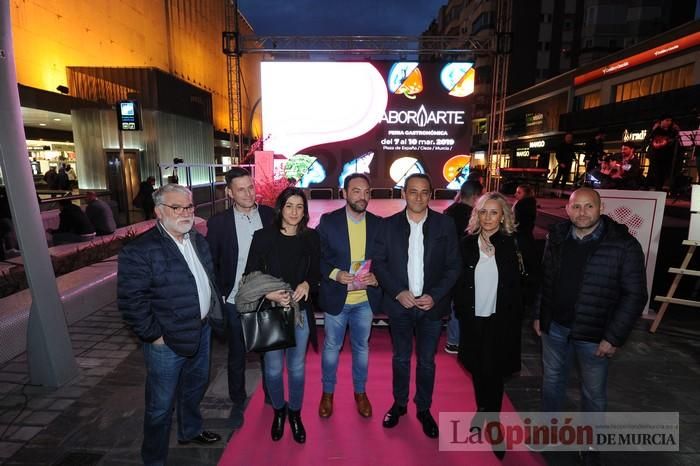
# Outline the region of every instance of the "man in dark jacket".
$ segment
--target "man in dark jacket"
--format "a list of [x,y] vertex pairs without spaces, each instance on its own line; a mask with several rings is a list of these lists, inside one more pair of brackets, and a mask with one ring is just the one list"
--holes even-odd
[[438,427],[430,412],[435,376],[435,356],[442,325],[441,319],[450,313],[451,291],[461,272],[461,263],[455,226],[451,218],[427,208],[432,189],[429,177],[424,174],[413,174],[406,179],[403,192],[407,208],[385,220],[379,251],[376,261],[375,273],[384,292],[382,308],[389,316],[393,349],[392,370],[394,403],[384,417],[383,426],[387,429],[397,425],[400,417],[406,414],[409,394],[410,364],[414,334],[416,339],[416,394],[414,400],[417,407],[417,416],[426,435],[431,438],[438,438],[439,432]]
[[[457,235],[460,240],[466,235],[467,228],[472,212],[474,204],[481,195],[483,191],[483,185],[477,180],[467,180],[461,185],[458,199],[446,209],[443,213],[451,217],[455,223]],[[456,317],[453,309],[450,315],[450,319],[447,324],[445,352],[452,354],[457,354],[459,349],[460,330],[459,325],[459,321]]]
[[571,170],[572,164],[576,156],[575,146],[573,142],[573,133],[565,133],[564,140],[557,150],[555,155],[558,164],[556,177],[553,184],[553,188],[556,188],[558,183],[561,182],[560,186],[562,190],[564,190]]
[[598,193],[590,188],[581,188],[572,193],[566,208],[570,221],[553,226],[545,247],[541,288],[536,305],[535,332],[542,337],[543,355],[543,411],[560,411],[565,400],[568,373],[574,357],[578,360],[582,385],[582,410],[592,412],[606,411],[607,406],[607,391],[606,386],[609,361],[624,343],[647,303],[647,292],[644,256],[640,243],[628,232],[626,227],[601,214],[601,201]]
[[673,186],[673,178],[678,168],[676,165],[676,152],[679,132],[679,128],[673,121],[670,115],[664,115],[654,124],[649,136],[649,151],[648,155],[649,163],[649,169],[647,183],[649,187],[653,186],[656,191],[662,191],[667,178],[671,176],[670,185]]
[[141,452],[144,465],[162,465],[166,464],[173,407],[178,399],[178,444],[194,443],[209,444],[220,440],[220,435],[204,430],[199,405],[205,394],[209,377],[211,328],[222,325],[223,314],[219,293],[214,282],[212,260],[206,240],[194,230],[194,208],[190,191],[182,185],[168,184],[154,193],[158,222],[155,227],[123,248],[118,258],[118,306],[125,320],[142,341],[147,372],[144,421],[144,435]]
[[373,313],[380,310],[381,291],[374,274],[372,261],[377,251],[377,239],[381,229],[381,219],[367,211],[370,195],[369,179],[365,174],[355,173],[345,177],[343,190],[346,206],[323,215],[317,229],[321,244],[321,280],[319,302],[324,312],[324,324],[325,334],[322,361],[322,378],[323,390],[319,408],[319,416],[326,418],[332,416],[334,391],[336,386],[339,355],[345,336],[346,328],[349,328],[352,357],[352,376],[356,408],[362,417],[372,416],[372,407],[366,392],[369,352],[369,342]]
[[256,204],[256,193],[254,184],[249,172],[243,168],[234,167],[225,174],[226,192],[233,205],[225,211],[211,217],[208,222],[207,239],[212,255],[217,285],[222,294],[224,309],[227,315],[228,359],[228,388],[232,406],[229,417],[229,428],[240,428],[244,421],[243,412],[247,395],[245,389],[245,362],[246,354],[240,318],[235,305],[235,298],[240,280],[244,272],[254,232],[272,223],[274,213],[271,207]]

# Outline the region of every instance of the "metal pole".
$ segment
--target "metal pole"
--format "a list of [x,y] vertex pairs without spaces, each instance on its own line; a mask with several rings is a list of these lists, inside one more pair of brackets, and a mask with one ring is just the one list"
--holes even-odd
[[[124,178],[125,162],[125,158],[123,136],[123,132],[120,126],[118,129],[119,159],[119,166],[117,171],[120,177]],[[131,224],[131,211],[128,207],[129,203],[129,199],[127,199],[126,220],[127,224]],[[119,105],[118,101],[116,105]]]
[[0,167],[3,173],[17,235],[21,249],[26,273],[32,297],[27,336],[27,353],[31,384],[59,387],[78,375],[78,368],[74,355],[50,257],[28,158],[21,114],[14,58],[9,0],[0,0],[0,102],[3,112],[3,123],[0,127]]

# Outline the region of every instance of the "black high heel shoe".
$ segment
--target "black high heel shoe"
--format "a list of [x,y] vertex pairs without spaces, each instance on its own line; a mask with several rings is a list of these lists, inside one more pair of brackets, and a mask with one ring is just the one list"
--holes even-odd
[[301,444],[305,443],[306,437],[306,432],[300,416],[300,410],[296,411],[289,409],[289,422],[292,432],[293,437],[296,442]]
[[274,409],[274,416],[271,429],[271,437],[273,441],[277,441],[281,439],[283,435],[286,416],[287,416],[287,406],[286,404],[280,409]]

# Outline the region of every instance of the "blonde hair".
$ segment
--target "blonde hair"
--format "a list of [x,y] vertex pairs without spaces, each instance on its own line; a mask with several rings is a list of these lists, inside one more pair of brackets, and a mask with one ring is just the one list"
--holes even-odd
[[488,192],[479,197],[475,204],[468,224],[467,231],[470,234],[478,234],[481,230],[481,226],[479,220],[479,211],[483,209],[486,202],[492,200],[497,201],[501,208],[503,216],[502,221],[499,227],[500,232],[507,235],[511,235],[515,232],[516,228],[514,216],[506,199],[503,195],[497,192]]

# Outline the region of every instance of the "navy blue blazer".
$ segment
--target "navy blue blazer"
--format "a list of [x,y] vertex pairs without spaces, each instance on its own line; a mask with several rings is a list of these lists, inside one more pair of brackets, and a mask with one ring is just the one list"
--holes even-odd
[[[212,257],[217,286],[224,297],[228,297],[233,288],[237,271],[238,255],[238,244],[235,220],[235,214],[232,207],[211,217],[206,224],[208,229],[206,237]],[[274,213],[273,209],[264,205],[258,205],[258,211],[260,215],[263,228],[272,224]]]
[[[319,298],[319,304],[322,310],[332,315],[338,315],[343,309],[347,296],[347,286],[333,280],[329,276],[332,270],[336,268],[342,271],[348,271],[351,263],[350,243],[348,229],[346,207],[322,215],[317,230],[321,244],[321,280]],[[369,212],[366,212],[366,235],[365,258],[374,260],[378,250],[377,237],[381,229],[383,219]],[[382,293],[379,287],[368,287],[367,291],[370,307],[375,314],[379,312]],[[374,273],[374,263],[371,269]]]
[[[423,293],[431,296],[435,304],[431,310],[427,311],[430,319],[436,320],[449,315],[452,289],[460,275],[462,265],[454,221],[451,217],[428,208],[428,216],[423,226],[424,242],[424,280]],[[407,268],[410,229],[405,209],[384,220],[380,242],[380,251],[374,264],[374,269],[384,293],[381,307],[390,317],[406,310],[395,297],[402,291],[409,289]]]

